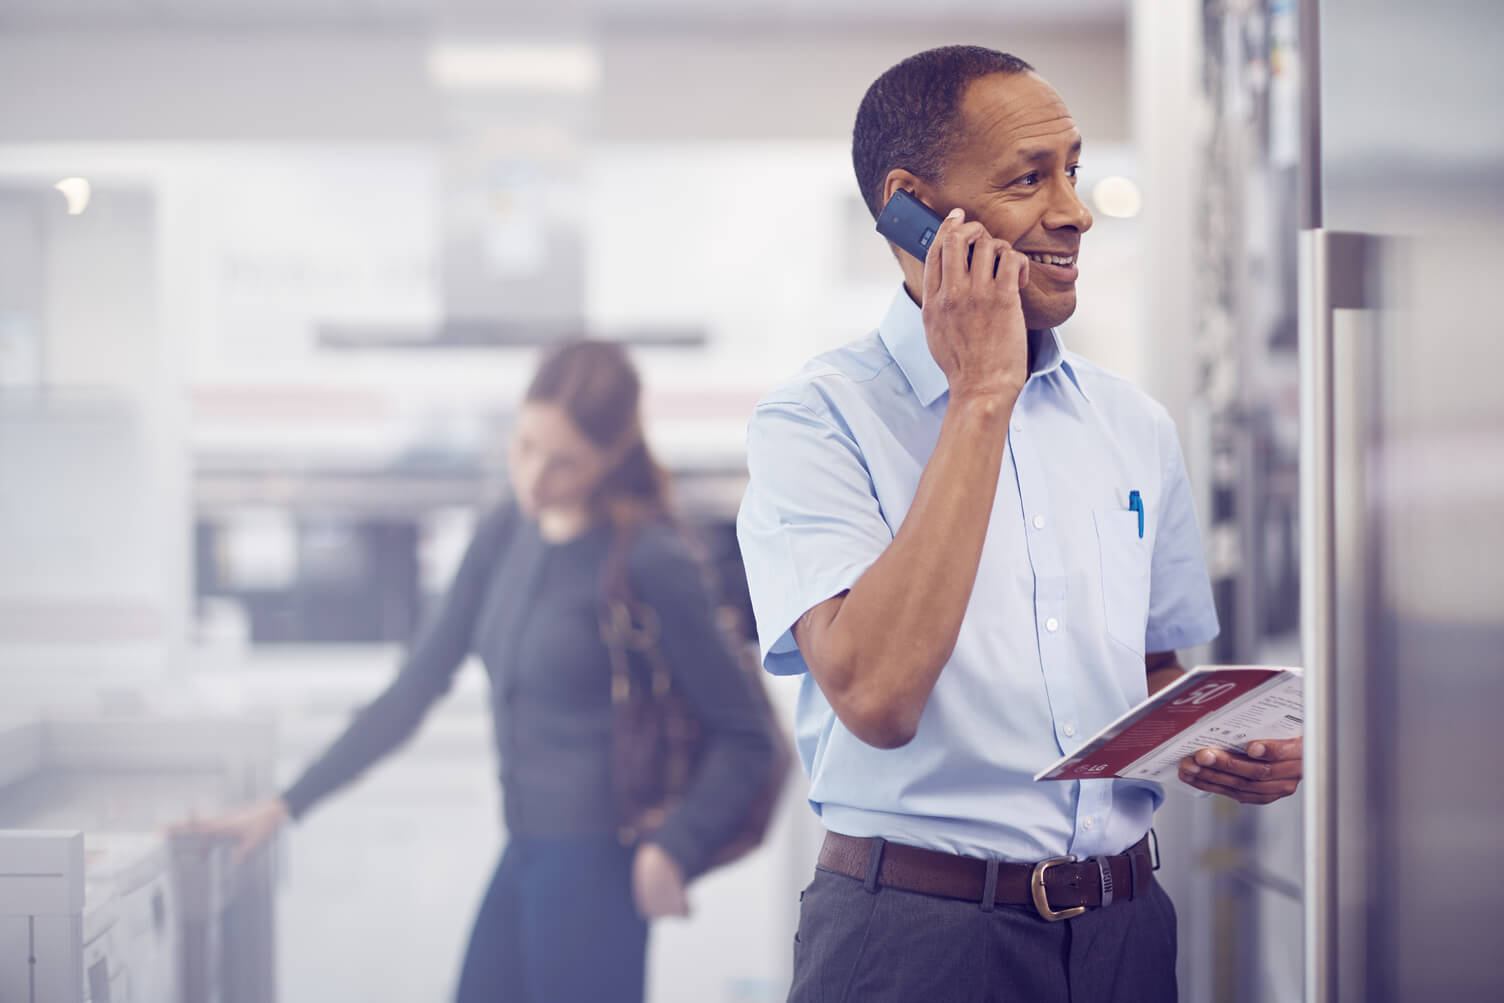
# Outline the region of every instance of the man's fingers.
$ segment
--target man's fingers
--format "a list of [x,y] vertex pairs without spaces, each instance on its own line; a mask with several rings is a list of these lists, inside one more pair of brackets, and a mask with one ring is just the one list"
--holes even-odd
[[1299,778],[1260,782],[1212,769],[1187,767],[1183,764],[1178,777],[1181,781],[1197,789],[1226,796],[1243,803],[1266,804],[1294,794],[1298,788]]
[[978,288],[987,283],[995,281],[1008,248],[1006,242],[996,240],[989,237],[978,241],[974,246],[973,261],[971,272],[973,286]]
[[1270,761],[1301,760],[1303,753],[1303,738],[1257,740],[1249,744],[1247,753],[1250,758]]
[[1246,788],[1217,783],[1208,779],[1203,775],[1188,775],[1182,772],[1181,777],[1182,781],[1197,789],[1224,796],[1243,803],[1256,804],[1268,804],[1294,793],[1293,785],[1275,792],[1251,791]]
[[1265,804],[1294,794],[1302,777],[1302,761],[1298,758],[1277,758],[1289,752],[1287,748],[1270,749],[1276,741],[1256,743],[1265,746],[1266,759],[1254,759],[1231,751],[1216,749],[1203,749],[1181,761],[1179,776],[1182,781],[1198,789],[1227,796],[1244,803]]
[[973,285],[978,289],[988,284],[1000,282],[1005,286],[1014,281],[1014,266],[1011,261],[1013,253],[1010,243],[989,236],[978,241],[975,246],[974,263],[972,270]]
[[973,247],[980,241],[991,238],[985,227],[977,221],[962,222],[943,230],[943,237],[937,232],[936,243],[941,245],[939,251],[943,273],[941,277],[941,287],[957,293],[967,285],[967,278],[970,272]]
[[1009,285],[1015,290],[1020,290],[1027,285],[1029,272],[1029,262],[1027,257],[1014,251],[1011,245],[1005,241],[997,241],[998,247],[997,254],[992,273],[994,280]]
[[1283,778],[1271,780],[1252,780],[1237,774],[1199,766],[1194,772],[1188,769],[1182,770],[1182,776],[1189,781],[1196,780],[1254,793],[1282,794],[1292,792],[1299,778]]
[[[984,273],[996,279],[1003,270],[1003,255],[1009,247],[1001,241],[997,241],[987,258],[991,260],[991,268]],[[978,268],[979,275],[983,269]]]
[[942,259],[942,248],[949,233],[964,222],[964,211],[957,207],[942,221],[931,244],[924,263],[924,297],[926,301],[938,293],[942,285],[944,277],[944,263]]
[[1224,750],[1202,749],[1187,761],[1187,765],[1194,765],[1203,769],[1210,768],[1237,775],[1251,780],[1262,781],[1298,778],[1302,775],[1303,765],[1301,759],[1269,760],[1256,760],[1240,754]]

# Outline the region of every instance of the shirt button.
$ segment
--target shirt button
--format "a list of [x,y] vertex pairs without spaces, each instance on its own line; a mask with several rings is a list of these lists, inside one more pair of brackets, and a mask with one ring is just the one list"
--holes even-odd
[[1088,830],[1092,829],[1094,825],[1094,821],[1093,817],[1089,816],[1083,820],[1083,827]]
[[1047,619],[1045,624],[1046,630],[1052,633],[1058,631],[1060,624],[1057,618],[1051,617]]
[[1015,422],[1011,425],[1014,432],[1022,432],[1022,427],[1020,422]]
[[1075,736],[1076,730],[1073,724],[1067,724],[1063,728],[1063,733],[1068,737]]
[[1042,530],[1046,524],[1045,518],[1041,515],[1036,515],[1033,519],[1033,525],[1035,529]]

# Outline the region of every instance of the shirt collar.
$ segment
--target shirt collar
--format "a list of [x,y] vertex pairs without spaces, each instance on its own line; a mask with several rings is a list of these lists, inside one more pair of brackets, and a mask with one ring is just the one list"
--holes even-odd
[[[924,330],[921,309],[912,299],[904,287],[900,285],[879,328],[879,335],[888,351],[904,374],[922,405],[928,407],[948,390],[948,379],[931,355]],[[1084,399],[1090,400],[1056,330],[1052,328],[1039,332],[1030,332],[1031,339],[1037,339],[1034,363],[1030,378],[1043,377],[1060,368],[1068,375],[1071,383]]]

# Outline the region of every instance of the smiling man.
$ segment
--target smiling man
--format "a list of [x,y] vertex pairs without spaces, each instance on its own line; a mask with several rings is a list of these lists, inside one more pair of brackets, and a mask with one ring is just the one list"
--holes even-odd
[[[1074,312],[1079,250],[1093,219],[1075,190],[1083,139],[1059,95],[1021,59],[963,45],[921,52],[884,73],[865,94],[853,132],[856,180],[874,216],[899,188],[946,215],[924,263],[895,250],[905,281],[875,333],[818,359],[760,403],[749,427],[750,484],[737,523],[767,669],[804,675],[796,733],[814,807],[828,831],[814,879],[802,895],[791,1001],[1147,1001],[1175,999],[1175,911],[1155,879],[1148,829],[1164,793],[1157,784],[1118,780],[1034,783],[1033,774],[1182,672],[1175,650],[1212,640],[1218,628],[1178,437],[1166,411],[1133,387],[1066,351],[1054,329]],[[1299,743],[1265,742],[1259,759],[1221,753],[1182,767],[1185,782],[1249,802],[1292,794],[1300,777]]]

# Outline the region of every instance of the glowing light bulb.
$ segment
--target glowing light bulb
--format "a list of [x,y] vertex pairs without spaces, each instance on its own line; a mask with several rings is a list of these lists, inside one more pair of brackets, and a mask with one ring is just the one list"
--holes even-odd
[[1110,217],[1129,218],[1136,216],[1142,208],[1142,197],[1138,186],[1128,178],[1117,176],[1109,176],[1101,179],[1092,187],[1092,199],[1099,211]]
[[70,177],[55,183],[54,188],[63,194],[67,204],[67,211],[69,215],[78,215],[85,211],[89,203],[91,195],[91,186],[86,179],[79,177]]

